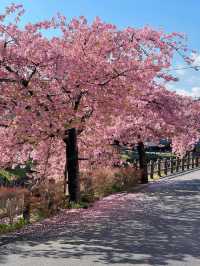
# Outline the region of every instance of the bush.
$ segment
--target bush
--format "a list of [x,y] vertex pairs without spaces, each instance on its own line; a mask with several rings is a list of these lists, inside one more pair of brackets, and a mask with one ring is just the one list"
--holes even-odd
[[45,218],[58,212],[59,208],[62,207],[64,199],[64,195],[63,190],[64,192],[64,187],[62,182],[55,182],[55,179],[51,179],[39,184],[32,190],[31,203],[31,208],[33,213],[32,217],[33,216],[37,219]]
[[121,168],[120,168],[116,174],[117,179],[117,183],[119,183],[122,188],[123,186],[123,189],[130,189],[136,185],[136,184],[140,183],[140,175],[141,177],[140,171],[133,167],[128,165],[128,166]]
[[130,166],[126,166],[128,167],[118,168],[112,168],[108,167],[104,168],[98,168],[92,171],[82,173],[81,178],[81,182],[82,200],[85,201],[89,202],[93,201],[98,198],[108,195],[112,193],[118,192],[129,189],[136,185],[138,182],[139,184],[140,177],[139,172],[134,168]]

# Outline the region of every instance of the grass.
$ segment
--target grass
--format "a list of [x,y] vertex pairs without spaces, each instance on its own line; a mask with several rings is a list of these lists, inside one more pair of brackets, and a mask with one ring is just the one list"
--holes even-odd
[[13,176],[13,174],[8,171],[4,170],[5,169],[0,169],[0,176],[1,176],[7,180],[10,181]]
[[23,227],[28,223],[22,218],[21,217],[18,221],[12,224],[0,224],[0,234],[7,233],[13,231],[14,231]]
[[66,207],[70,209],[81,209],[82,208],[86,209],[90,206],[89,205],[87,202],[81,201],[78,203],[71,201],[72,202],[68,202]]

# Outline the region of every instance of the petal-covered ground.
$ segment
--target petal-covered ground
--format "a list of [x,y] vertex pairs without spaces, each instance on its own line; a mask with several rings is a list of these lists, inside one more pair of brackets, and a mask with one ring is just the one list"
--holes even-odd
[[100,201],[96,202],[92,208],[75,210],[65,210],[57,216],[51,219],[29,226],[18,232],[0,238],[1,243],[0,250],[0,264],[12,266],[27,266],[32,265],[37,266],[42,265],[46,266],[57,265],[77,266],[124,265],[185,265],[200,266],[200,171],[195,171],[187,174],[171,178],[164,179],[160,181],[143,187],[132,193],[122,193],[109,196]]

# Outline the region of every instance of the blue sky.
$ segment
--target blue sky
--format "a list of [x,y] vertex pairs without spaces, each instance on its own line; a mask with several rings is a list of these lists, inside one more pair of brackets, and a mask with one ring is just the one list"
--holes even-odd
[[[116,24],[120,29],[128,26],[139,27],[146,25],[152,26],[158,29],[162,29],[168,32],[175,31],[181,32],[186,34],[188,38],[188,44],[190,48],[197,50],[196,63],[200,65],[200,35],[199,37],[200,21],[199,15],[200,9],[200,0],[120,0],[45,0],[23,0],[19,1],[11,0],[0,0],[0,12],[11,2],[22,3],[26,9],[26,13],[23,18],[22,23],[32,22],[49,18],[55,14],[58,11],[70,19],[75,16],[77,17],[83,15],[91,22],[97,15],[107,22]],[[169,89],[175,89],[181,93],[190,94],[194,96],[200,96],[200,71],[188,70],[178,70],[174,73],[181,79],[175,85],[171,84]],[[177,66],[181,68],[185,65],[183,61],[177,59],[174,66]]]

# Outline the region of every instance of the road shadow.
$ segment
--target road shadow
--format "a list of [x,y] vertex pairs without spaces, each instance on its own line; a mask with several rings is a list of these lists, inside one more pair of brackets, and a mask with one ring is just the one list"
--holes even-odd
[[[138,193],[122,194],[118,196],[122,198],[116,202],[112,202],[112,209],[101,210],[101,214],[92,216],[92,210],[89,216],[80,215],[76,221],[68,224],[63,223],[54,225],[50,230],[45,230],[37,235],[26,235],[13,239],[5,238],[0,248],[0,264],[6,264],[9,254],[15,254],[22,258],[32,258],[30,257],[69,259],[69,258],[84,259],[86,256],[92,260],[94,264],[96,262],[108,265],[119,263],[120,264],[143,265],[141,264],[156,265],[168,265],[168,260],[183,261],[189,256],[200,260],[200,232],[199,228],[200,222],[200,179],[184,180],[169,180],[160,184],[153,184],[143,189],[143,191]],[[5,242],[10,243],[5,246]]]

